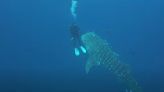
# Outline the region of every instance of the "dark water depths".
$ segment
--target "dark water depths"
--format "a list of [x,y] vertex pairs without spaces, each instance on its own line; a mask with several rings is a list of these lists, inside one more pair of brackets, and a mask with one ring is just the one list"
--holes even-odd
[[[76,57],[74,55],[72,45],[70,41],[69,27],[72,21],[69,9],[71,0],[1,0],[0,3],[0,92],[125,92],[121,83],[109,72],[100,68],[95,68],[88,74],[86,74],[84,68],[86,60],[86,56]],[[164,0],[79,0],[78,17],[78,23],[81,28],[81,32],[84,33],[90,31],[94,31],[102,37],[112,44],[114,50],[120,55],[120,59],[124,62],[130,64],[133,72],[133,74],[145,92],[164,92],[164,45]]]

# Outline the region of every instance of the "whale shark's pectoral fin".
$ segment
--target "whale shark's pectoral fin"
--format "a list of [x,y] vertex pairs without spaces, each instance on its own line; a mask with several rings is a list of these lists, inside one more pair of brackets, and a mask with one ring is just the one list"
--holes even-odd
[[85,68],[87,74],[88,72],[89,74],[90,69],[94,66],[96,66],[100,65],[100,62],[95,60],[91,57],[90,56],[88,60],[87,60]]
[[127,90],[124,92],[134,92],[131,90],[125,89]]
[[86,73],[88,74],[92,66],[91,61],[90,63],[90,59],[88,59],[85,66]]

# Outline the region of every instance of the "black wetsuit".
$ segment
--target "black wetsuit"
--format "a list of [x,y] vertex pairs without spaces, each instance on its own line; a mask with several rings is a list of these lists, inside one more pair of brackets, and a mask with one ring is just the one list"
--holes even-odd
[[71,39],[75,48],[77,48],[82,45],[81,42],[82,44],[81,40],[80,35],[81,37],[79,30],[80,32],[80,28],[75,24],[72,24],[70,27]]

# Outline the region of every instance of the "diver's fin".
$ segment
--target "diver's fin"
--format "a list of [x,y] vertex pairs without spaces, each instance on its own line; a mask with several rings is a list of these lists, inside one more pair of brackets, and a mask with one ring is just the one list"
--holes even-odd
[[76,49],[75,47],[74,52],[77,57],[78,55],[79,57],[80,53],[77,47]]
[[82,46],[80,46],[81,51],[84,53],[86,53],[87,52],[85,48]]

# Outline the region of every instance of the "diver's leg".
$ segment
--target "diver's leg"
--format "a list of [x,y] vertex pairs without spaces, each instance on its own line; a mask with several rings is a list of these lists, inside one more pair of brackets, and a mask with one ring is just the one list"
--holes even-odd
[[80,51],[79,51],[78,47],[77,43],[78,45],[77,40],[78,39],[74,39],[73,42],[74,48],[74,52],[75,56],[79,56],[80,55]]

